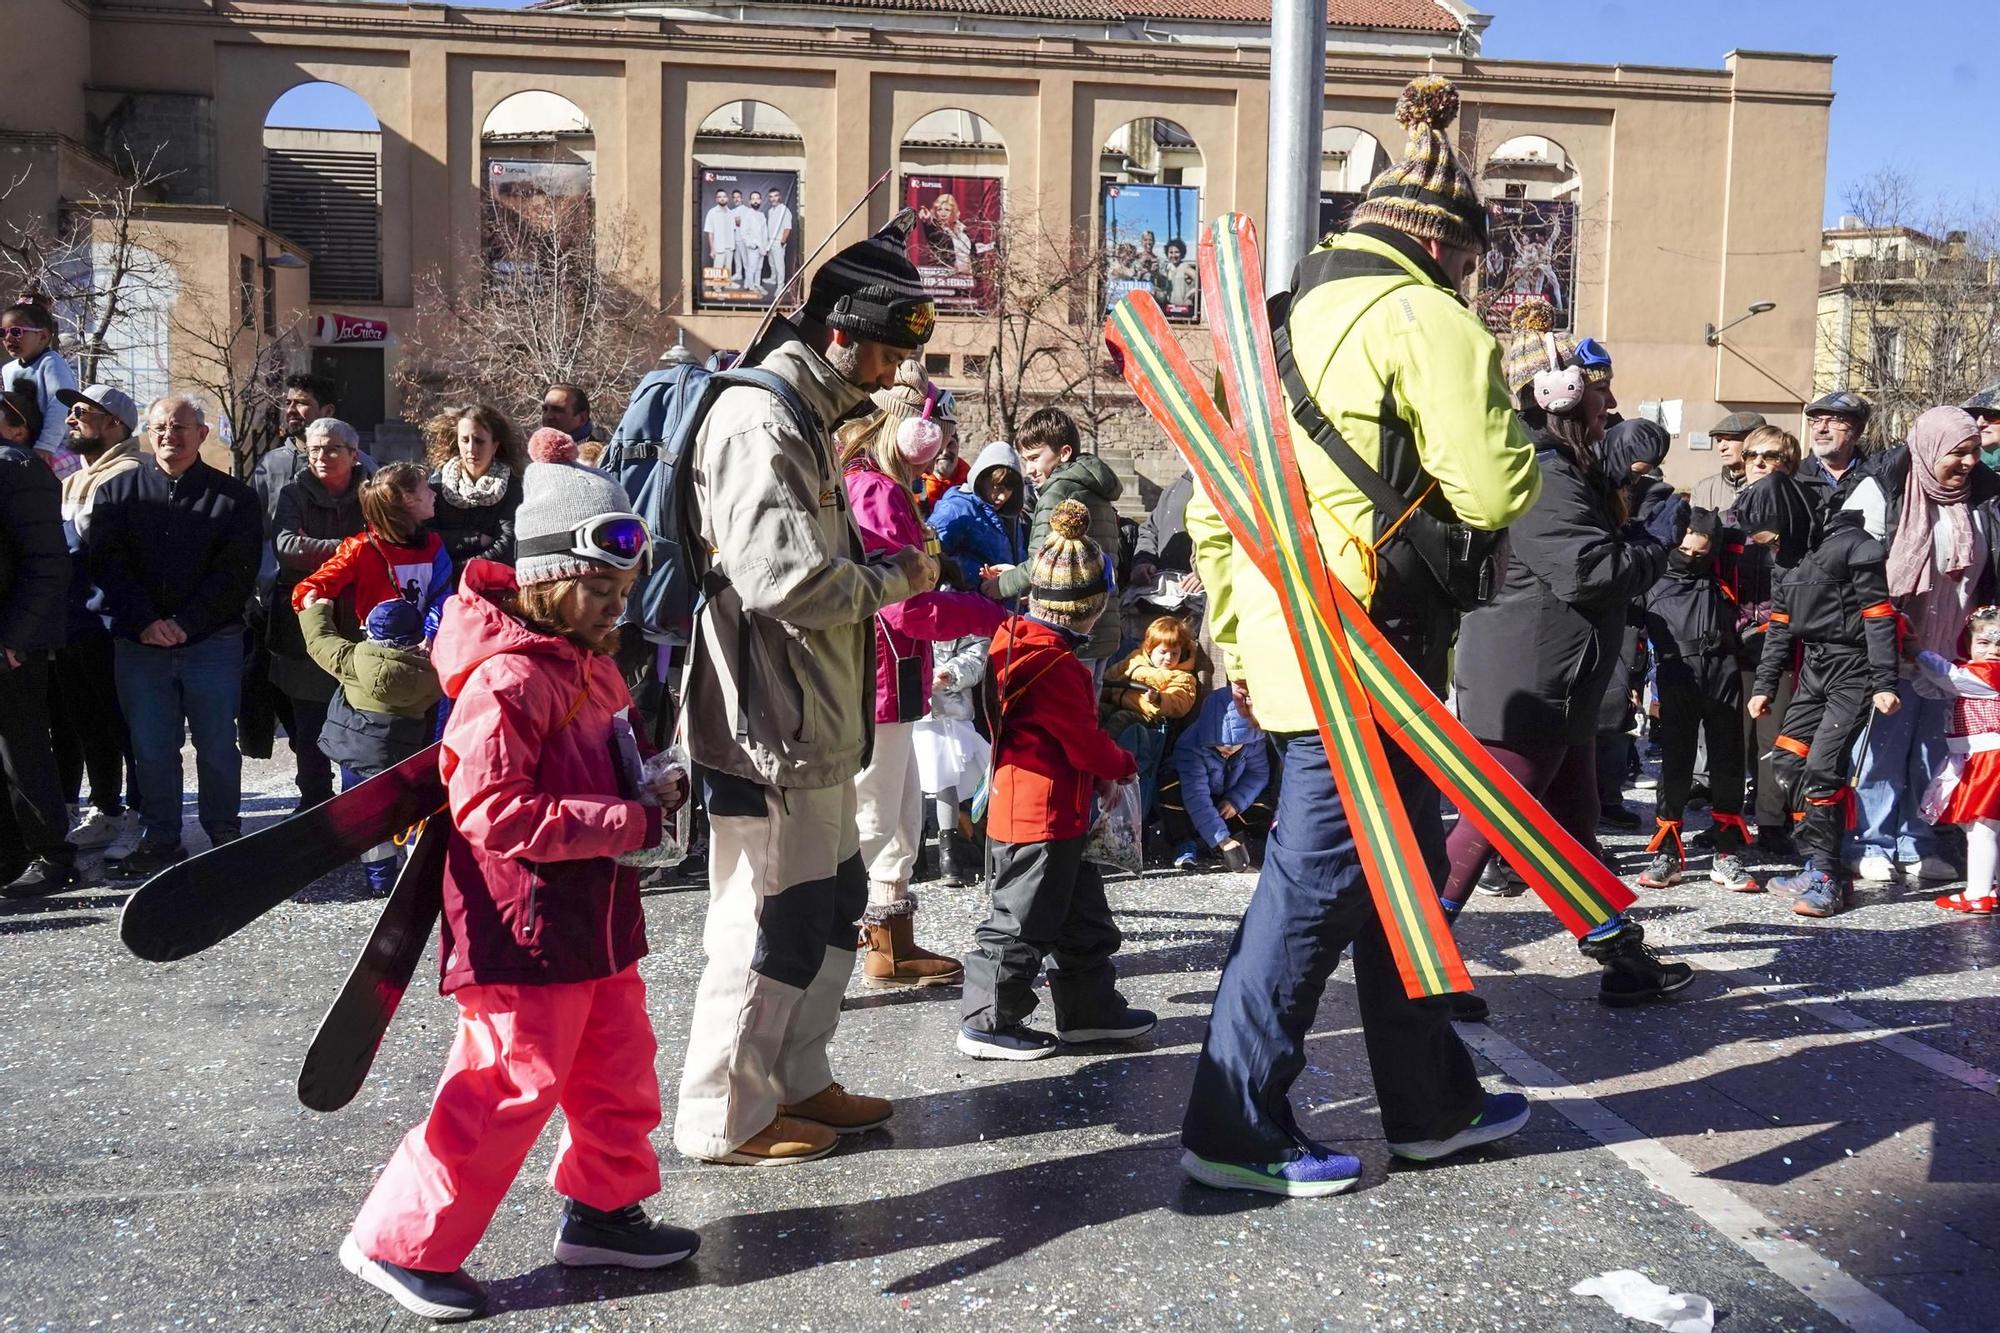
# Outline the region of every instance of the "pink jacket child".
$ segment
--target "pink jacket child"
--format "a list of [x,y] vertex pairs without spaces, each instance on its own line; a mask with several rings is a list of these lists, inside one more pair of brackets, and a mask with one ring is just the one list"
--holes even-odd
[[[682,1260],[699,1245],[695,1233],[650,1221],[638,1204],[661,1188],[652,1134],[661,1117],[655,1038],[636,964],[647,950],[636,873],[615,858],[659,842],[663,807],[637,800],[636,747],[627,716],[631,698],[608,652],[646,540],[644,527],[611,477],[574,464],[575,449],[534,451],[515,530],[521,584],[546,584],[568,633],[549,633],[526,620],[515,569],[475,559],[445,607],[431,655],[453,709],[443,734],[441,766],[452,820],[444,874],[441,990],[459,1005],[459,1029],[429,1117],[404,1137],[340,1248],[343,1265],[414,1313],[462,1319],[483,1310],[483,1293],[461,1266],[481,1237],[549,1117],[560,1105],[566,1118],[549,1183],[566,1200],[554,1247],[559,1262],[653,1268]],[[670,808],[685,791],[660,793]]]
[[[1000,605],[975,592],[932,591],[883,608],[875,617],[876,659],[875,715],[877,723],[914,722],[928,711],[933,676],[932,643],[973,635],[989,637],[1006,617]],[[848,462],[844,476],[852,513],[866,552],[892,552],[910,545],[936,554],[936,540],[929,538],[912,493],[864,454]]]

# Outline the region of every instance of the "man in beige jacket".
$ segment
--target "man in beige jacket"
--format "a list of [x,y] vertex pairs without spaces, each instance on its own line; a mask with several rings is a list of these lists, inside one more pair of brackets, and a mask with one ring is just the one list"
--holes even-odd
[[809,431],[776,394],[747,384],[723,390],[700,429],[694,449],[694,519],[705,549],[705,591],[690,650],[680,726],[700,778],[711,827],[711,898],[703,938],[707,961],[697,992],[675,1126],[675,1144],[688,1156],[713,1163],[756,1164],[811,1159],[831,1150],[838,1135],[873,1129],[891,1117],[889,1101],[847,1093],[832,1077],[827,1051],[855,960],[857,924],[867,898],[852,779],[866,763],[873,737],[874,613],[936,585],[937,563],[915,547],[876,560],[865,557],[831,441],[831,425],[894,381],[897,365],[928,340],[934,309],[904,251],[905,216],[875,237],[842,250],[819,271],[795,324],[780,320],[750,359],[785,382],[813,417]]

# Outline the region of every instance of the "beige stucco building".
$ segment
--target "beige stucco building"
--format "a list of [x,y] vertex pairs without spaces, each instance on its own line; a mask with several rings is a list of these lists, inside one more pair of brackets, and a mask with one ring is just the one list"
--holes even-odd
[[[1094,225],[1106,179],[1198,187],[1200,215],[1262,208],[1265,193],[1268,15],[1251,0],[1156,0],[1136,7],[1086,0],[793,0],[780,4],[559,3],[524,12],[299,0],[9,0],[11,41],[0,47],[0,165],[31,182],[0,205],[0,222],[49,213],[92,185],[113,145],[157,146],[175,171],[159,192],[177,227],[212,226],[187,289],[233,300],[246,258],[262,272],[278,251],[310,261],[310,282],[279,272],[284,325],[336,336],[336,314],[382,325],[386,338],[309,351],[396,414],[390,373],[410,323],[414,275],[477,280],[482,186],[496,157],[581,163],[598,214],[632,226],[627,281],[667,308],[694,348],[740,347],[756,317],[748,310],[696,308],[702,273],[696,165],[795,170],[799,230],[807,247],[884,171],[893,179],[843,231],[848,240],[882,224],[901,200],[897,177],[926,172],[1000,178],[1009,214],[1030,210],[1051,228]],[[1657,400],[1682,444],[1670,473],[1685,480],[1710,468],[1690,438],[1732,408],[1794,415],[1811,390],[1831,57],[1722,51],[1712,70],[1487,60],[1477,52],[1488,18],[1450,0],[1330,0],[1325,190],[1354,189],[1403,138],[1390,113],[1400,85],[1425,69],[1450,75],[1462,90],[1461,143],[1487,162],[1492,195],[1573,203],[1576,251],[1566,299],[1577,327],[1611,346],[1625,407]],[[298,84],[335,82],[363,99],[379,129],[320,140],[265,126],[274,101]],[[988,319],[944,318],[931,363],[946,383],[974,384],[993,337]],[[334,242],[266,225],[323,180]],[[557,125],[501,107],[517,93],[557,94],[581,121]],[[1777,305],[1709,345],[1703,336],[1756,301]],[[180,376],[173,348],[153,373]]]

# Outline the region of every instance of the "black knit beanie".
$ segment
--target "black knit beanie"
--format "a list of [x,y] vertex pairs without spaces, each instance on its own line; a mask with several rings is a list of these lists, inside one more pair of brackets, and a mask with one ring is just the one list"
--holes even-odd
[[907,256],[907,242],[915,220],[915,211],[905,209],[872,237],[841,250],[822,266],[812,281],[804,310],[805,317],[852,335],[909,351],[925,345],[935,325],[935,308],[916,267]]

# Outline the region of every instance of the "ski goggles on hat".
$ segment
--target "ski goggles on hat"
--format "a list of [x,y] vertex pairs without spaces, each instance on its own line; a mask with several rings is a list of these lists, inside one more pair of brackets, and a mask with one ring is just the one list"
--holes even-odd
[[605,564],[620,570],[632,569],[647,558],[651,548],[651,534],[645,522],[633,514],[606,514],[585,520],[566,533],[557,533],[522,540],[517,543],[517,557],[560,555],[575,555]]
[[1593,338],[1585,338],[1576,344],[1574,363],[1585,370],[1609,370],[1612,365],[1612,359],[1608,351]]

